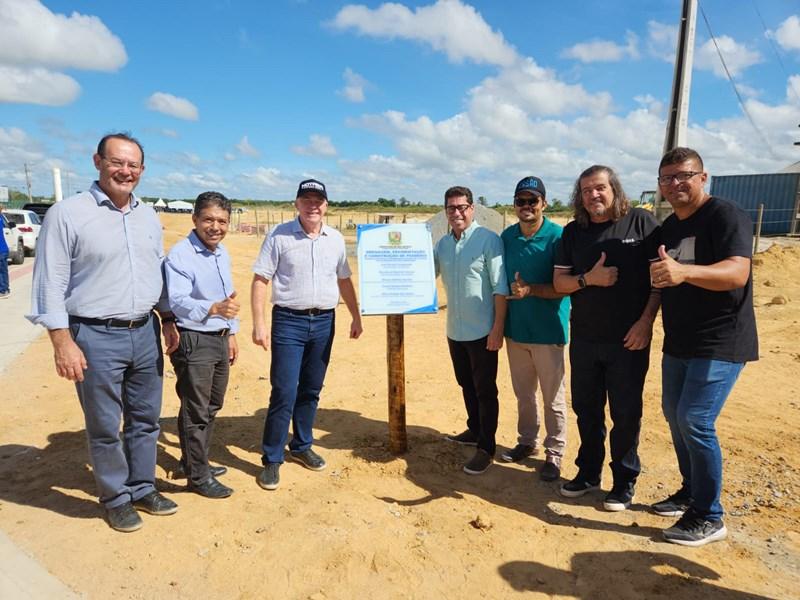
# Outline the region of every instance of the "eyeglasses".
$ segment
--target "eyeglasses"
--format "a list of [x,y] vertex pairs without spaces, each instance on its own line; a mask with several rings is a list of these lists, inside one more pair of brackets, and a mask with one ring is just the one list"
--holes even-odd
[[535,207],[540,203],[541,199],[539,196],[534,196],[530,197],[519,197],[514,199],[515,206],[520,207],[528,206]]
[[687,171],[685,172],[681,172],[671,175],[666,175],[658,176],[657,180],[659,184],[664,186],[669,185],[674,181],[680,183],[686,182],[687,181],[696,175],[703,173],[701,172],[695,172]]
[[462,214],[468,210],[473,205],[467,204],[462,204],[458,205],[448,205],[445,210],[449,214],[455,214],[457,211]]
[[133,162],[127,162],[117,159],[109,159],[105,157],[101,157],[115,169],[122,169],[126,167],[131,171],[136,172],[140,171],[142,167],[141,163]]

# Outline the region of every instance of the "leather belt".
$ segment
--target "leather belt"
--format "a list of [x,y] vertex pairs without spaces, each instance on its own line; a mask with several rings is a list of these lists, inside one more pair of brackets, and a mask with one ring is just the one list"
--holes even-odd
[[227,336],[230,332],[230,328],[226,328],[218,330],[212,331],[203,331],[188,329],[189,328],[178,327],[178,332],[186,332],[212,336],[221,337]]
[[328,309],[313,308],[305,309],[296,309],[285,307],[278,305],[274,305],[274,310],[289,313],[294,315],[305,316],[315,316],[334,312],[334,308]]
[[108,319],[90,318],[70,315],[69,320],[76,323],[91,325],[97,325],[112,328],[134,329],[139,328],[147,324],[150,320],[151,315],[149,314],[146,316],[138,319],[128,320],[118,319],[112,318]]

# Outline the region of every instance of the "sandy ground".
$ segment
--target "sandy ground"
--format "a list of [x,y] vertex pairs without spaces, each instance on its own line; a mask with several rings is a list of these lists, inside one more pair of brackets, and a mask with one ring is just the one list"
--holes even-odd
[[[175,417],[178,405],[171,368],[166,374],[157,486],[181,505],[178,513],[167,518],[144,515],[145,527],[132,535],[113,532],[102,519],[87,458],[81,413],[72,385],[54,375],[49,341],[41,336],[0,377],[0,528],[68,586],[90,598],[507,598],[512,597],[649,598],[797,598],[800,557],[799,473],[800,407],[796,382],[800,368],[800,249],[774,247],[756,258],[756,300],[762,359],[745,369],[717,424],[725,453],[724,503],[730,539],[695,550],[662,543],[659,531],[673,522],[649,513],[646,505],[674,491],[679,480],[667,427],[659,411],[660,331],[657,327],[646,389],[641,451],[644,468],[631,511],[604,513],[601,493],[568,502],[557,494],[557,484],[538,481],[541,455],[519,465],[496,464],[483,476],[469,477],[460,468],[471,453],[441,438],[464,428],[464,408],[452,374],[444,334],[445,314],[405,317],[409,453],[396,458],[388,451],[385,317],[366,317],[364,336],[358,341],[346,339],[349,317],[343,305],[338,309],[337,340],[317,419],[317,449],[328,459],[329,469],[316,474],[290,462],[281,469],[281,489],[269,493],[255,485],[260,466],[260,438],[268,395],[268,354],[249,343],[249,271],[261,239],[232,233],[225,242],[235,260],[234,278],[244,307],[242,349],[216,429],[212,461],[230,467],[224,481],[237,490],[228,500],[209,500],[185,491],[184,481],[171,479],[179,456]],[[502,351],[499,378],[501,409],[498,441],[503,448],[515,444],[516,407]],[[188,215],[163,215],[167,247],[191,228]],[[573,414],[563,475],[573,477],[577,438]]]

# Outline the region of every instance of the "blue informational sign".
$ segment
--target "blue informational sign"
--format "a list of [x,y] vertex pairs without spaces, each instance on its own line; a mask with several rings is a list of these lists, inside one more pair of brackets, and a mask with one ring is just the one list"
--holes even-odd
[[430,228],[427,224],[371,224],[357,226],[357,251],[359,274],[359,297],[361,313],[365,315],[436,313],[438,309],[432,242]]

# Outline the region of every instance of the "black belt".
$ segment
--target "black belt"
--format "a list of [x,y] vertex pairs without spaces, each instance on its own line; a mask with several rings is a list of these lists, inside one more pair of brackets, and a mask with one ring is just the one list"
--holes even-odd
[[294,315],[307,316],[313,316],[331,313],[336,309],[327,309],[314,308],[304,309],[296,309],[285,307],[278,305],[274,305],[274,310],[289,313]]
[[187,332],[200,334],[212,336],[222,337],[227,336],[230,332],[230,328],[226,328],[218,330],[212,331],[203,331],[188,329],[189,328],[178,327],[178,332]]
[[116,328],[133,329],[142,327],[150,321],[150,313],[146,316],[138,319],[129,320],[117,319],[113,318],[107,319],[91,318],[69,315],[70,322],[80,323],[81,324],[105,326],[111,328]]

